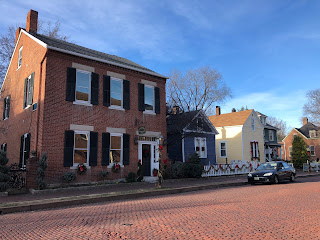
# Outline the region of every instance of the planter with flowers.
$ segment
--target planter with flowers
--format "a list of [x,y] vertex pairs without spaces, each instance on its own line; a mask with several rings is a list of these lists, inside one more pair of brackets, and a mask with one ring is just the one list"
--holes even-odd
[[153,175],[154,177],[158,176],[158,169],[154,168],[153,171]]
[[77,167],[77,173],[80,175],[82,175],[86,173],[87,169],[87,167],[83,164],[79,164]]
[[112,172],[117,173],[120,171],[121,167],[119,163],[114,163],[112,167]]

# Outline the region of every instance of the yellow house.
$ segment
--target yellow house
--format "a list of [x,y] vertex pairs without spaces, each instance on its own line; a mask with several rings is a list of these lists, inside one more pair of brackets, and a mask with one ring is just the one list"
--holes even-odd
[[261,122],[256,113],[253,109],[237,112],[233,109],[232,113],[222,114],[219,105],[216,108],[216,115],[209,116],[209,119],[219,133],[216,137],[216,143],[217,163],[231,163],[231,160],[258,161],[265,162],[264,149],[264,127]]

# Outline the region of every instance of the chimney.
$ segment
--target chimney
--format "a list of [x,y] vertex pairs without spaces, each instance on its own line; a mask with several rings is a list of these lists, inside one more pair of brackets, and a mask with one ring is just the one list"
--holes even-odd
[[181,113],[180,112],[180,107],[178,106],[174,106],[172,111],[174,115]]
[[35,32],[35,33],[37,32],[38,18],[38,12],[33,10],[31,10],[28,12],[26,26],[26,31],[29,32]]
[[17,30],[16,29],[15,43],[16,44],[19,37],[19,36],[21,29],[19,26]]
[[232,112],[236,112],[236,109],[234,108],[232,108]]
[[216,106],[216,116],[218,116],[222,113],[221,112],[220,106]]
[[308,119],[309,118],[305,117],[301,120],[303,120],[303,125],[304,125],[308,123]]

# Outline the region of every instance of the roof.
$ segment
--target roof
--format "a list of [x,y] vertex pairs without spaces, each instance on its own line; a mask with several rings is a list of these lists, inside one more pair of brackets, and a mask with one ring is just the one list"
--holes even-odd
[[229,126],[244,125],[244,124],[250,115],[253,111],[253,109],[249,110],[242,111],[229,113],[223,114],[217,116],[217,115],[210,116],[208,117],[209,119],[215,127]]
[[308,123],[304,125],[300,128],[296,128],[296,130],[303,134],[305,137],[310,138],[309,132],[310,130],[314,130],[319,131],[320,129],[320,127],[317,126],[309,122]]
[[[163,78],[168,78],[140,65],[125,58],[120,57],[112,55],[97,51],[77,45],[76,44],[57,39],[40,34],[33,32],[29,32],[29,34],[36,38],[47,45],[49,49],[52,49],[58,51],[67,52],[71,54],[77,55],[81,55],[83,57],[99,61],[106,61],[112,64],[118,65],[146,73]],[[23,31],[26,33],[28,32]]]
[[192,111],[188,112],[184,112],[177,114],[172,114],[167,116],[167,132],[181,132],[192,120],[198,113],[198,111]]

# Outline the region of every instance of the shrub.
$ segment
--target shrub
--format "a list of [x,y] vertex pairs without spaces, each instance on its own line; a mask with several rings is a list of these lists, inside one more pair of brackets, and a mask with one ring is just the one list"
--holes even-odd
[[174,162],[176,163],[172,164],[172,177],[175,178],[183,178],[184,176],[184,163],[182,162]]
[[105,180],[109,175],[111,173],[107,171],[100,171],[99,174],[99,176]]
[[5,191],[9,186],[10,176],[8,175],[9,169],[6,165],[8,162],[9,161],[7,157],[6,158],[6,153],[2,151],[0,151],[0,191]]
[[135,182],[137,177],[136,173],[132,172],[129,172],[127,176],[125,178],[126,182]]
[[202,168],[201,161],[198,154],[197,153],[193,153],[195,154],[190,155],[187,162],[185,164],[184,169],[184,173],[185,177],[194,178],[200,178],[202,174]]
[[76,180],[76,174],[73,172],[68,172],[64,173],[62,177],[64,182],[69,183]]

